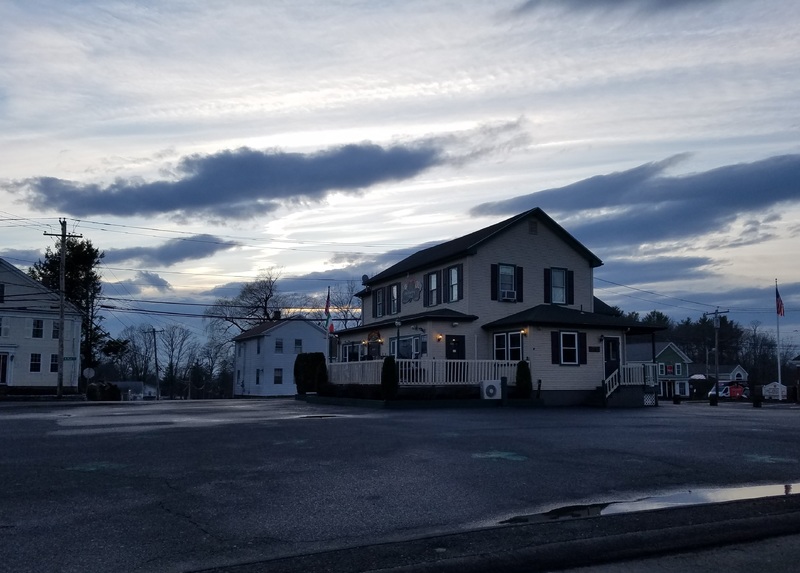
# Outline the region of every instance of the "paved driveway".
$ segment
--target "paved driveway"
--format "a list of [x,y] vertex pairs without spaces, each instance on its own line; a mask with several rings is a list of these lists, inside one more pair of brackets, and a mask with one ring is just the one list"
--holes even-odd
[[659,492],[703,486],[766,483],[786,484],[800,482],[800,451],[797,433],[799,409],[784,406],[755,409],[747,404],[664,404],[657,408],[626,410],[575,409],[379,410],[310,405],[290,400],[174,402],[101,405],[73,404],[0,404],[0,482],[3,486],[0,502],[0,571],[107,571],[192,571],[214,566],[496,524],[506,519],[572,504],[629,500]]

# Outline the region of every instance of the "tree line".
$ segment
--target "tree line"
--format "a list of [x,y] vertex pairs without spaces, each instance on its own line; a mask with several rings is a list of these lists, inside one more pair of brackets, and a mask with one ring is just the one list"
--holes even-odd
[[[778,359],[780,355],[781,377],[784,382],[798,381],[798,369],[789,363],[798,355],[798,348],[796,344],[782,340],[779,347],[777,337],[769,331],[765,331],[759,321],[752,321],[746,329],[726,315],[719,315],[718,356],[719,364],[730,365],[740,365],[747,371],[750,380],[759,384],[766,384],[778,379]],[[708,315],[695,319],[688,317],[680,321],[675,321],[662,312],[654,310],[641,317],[635,312],[626,314],[618,307],[614,307],[615,313],[644,323],[660,325],[667,328],[656,333],[656,340],[675,343],[695,364],[714,364],[715,356],[715,333],[713,316]]]

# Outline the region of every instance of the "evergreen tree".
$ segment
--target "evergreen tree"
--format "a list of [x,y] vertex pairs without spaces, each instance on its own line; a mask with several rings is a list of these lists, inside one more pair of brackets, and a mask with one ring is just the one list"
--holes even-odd
[[[102,288],[101,276],[97,270],[105,254],[95,248],[89,239],[68,238],[66,242],[65,265],[65,298],[80,310],[83,318],[82,323],[81,355],[83,366],[94,367],[98,364],[96,357],[102,350],[107,334],[100,325],[103,317],[99,315],[100,299]],[[55,248],[47,247],[44,256],[28,270],[28,275],[56,292],[60,291],[60,267],[61,249],[60,244]]]

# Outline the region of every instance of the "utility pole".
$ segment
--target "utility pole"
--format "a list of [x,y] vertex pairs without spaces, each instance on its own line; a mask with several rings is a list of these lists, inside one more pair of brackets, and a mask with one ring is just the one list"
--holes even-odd
[[59,219],[61,230],[60,235],[45,232],[44,235],[49,236],[60,236],[60,260],[59,283],[60,298],[59,307],[59,328],[58,351],[58,367],[57,390],[57,398],[61,398],[63,393],[64,371],[64,349],[65,327],[65,276],[66,254],[66,238],[81,238],[83,235],[68,235],[66,229],[67,219]]
[[720,397],[719,376],[719,334],[720,322],[719,315],[728,313],[730,310],[720,311],[718,306],[713,313],[704,313],[704,317],[712,314],[714,315],[715,343],[715,350],[714,354],[715,358],[715,391],[717,400],[711,402],[711,405],[717,405]]
[[160,389],[159,370],[157,352],[157,339],[156,334],[164,331],[157,331],[153,327],[152,332],[154,344],[155,371],[156,379],[156,400],[160,400]]

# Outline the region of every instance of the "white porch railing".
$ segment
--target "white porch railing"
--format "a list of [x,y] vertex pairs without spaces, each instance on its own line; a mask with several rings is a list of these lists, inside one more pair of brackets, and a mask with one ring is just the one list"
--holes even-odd
[[[484,380],[498,380],[505,376],[512,386],[516,377],[517,361],[467,360],[401,359],[397,361],[399,373],[399,382],[401,386],[477,385]],[[380,384],[383,360],[374,360],[361,362],[337,363],[329,364],[329,382],[333,384]]]
[[657,383],[657,365],[652,362],[647,364],[632,364],[624,365],[609,376],[605,381],[605,391],[607,399],[619,386],[649,386],[654,387]]

